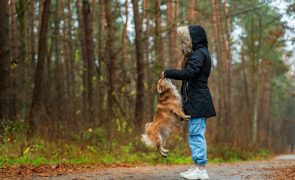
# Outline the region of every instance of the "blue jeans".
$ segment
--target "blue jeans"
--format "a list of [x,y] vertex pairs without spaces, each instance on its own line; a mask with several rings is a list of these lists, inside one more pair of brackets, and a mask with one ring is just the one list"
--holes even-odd
[[188,135],[189,146],[191,151],[192,157],[192,159],[196,165],[201,166],[205,166],[207,162],[207,158],[206,141],[205,137],[206,125],[206,118],[193,118],[189,120],[188,125],[189,137]]

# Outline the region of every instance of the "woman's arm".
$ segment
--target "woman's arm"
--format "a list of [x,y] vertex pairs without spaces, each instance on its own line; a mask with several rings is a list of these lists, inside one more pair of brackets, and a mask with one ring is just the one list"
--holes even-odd
[[162,77],[163,75],[166,79],[167,78],[178,80],[185,80],[192,79],[197,77],[200,70],[202,66],[205,59],[205,56],[199,51],[197,51],[188,58],[188,61],[186,66],[185,69],[181,70],[175,69],[168,69],[163,72]]

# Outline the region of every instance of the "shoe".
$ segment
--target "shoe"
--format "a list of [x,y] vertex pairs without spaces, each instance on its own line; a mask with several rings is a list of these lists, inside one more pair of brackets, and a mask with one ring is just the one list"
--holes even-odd
[[196,170],[196,166],[192,167],[190,167],[187,171],[180,173],[181,178],[182,177],[186,174],[194,170],[195,168]]
[[206,169],[201,171],[202,170],[200,170],[197,168],[196,168],[190,172],[183,175],[184,178],[193,180],[197,179],[204,180],[208,180],[209,178],[208,173],[207,175]]

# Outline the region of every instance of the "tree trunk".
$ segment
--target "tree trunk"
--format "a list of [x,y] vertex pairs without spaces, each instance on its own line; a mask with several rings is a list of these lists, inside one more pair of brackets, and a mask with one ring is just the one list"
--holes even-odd
[[144,77],[144,69],[143,58],[142,39],[142,35],[141,37],[142,29],[142,21],[140,16],[138,7],[138,3],[136,0],[132,0],[134,16],[135,27],[135,31],[136,55],[137,78],[136,93],[135,113],[135,115],[134,119],[136,125],[136,129],[139,129],[138,134],[141,130],[142,123],[143,117],[143,109],[144,103],[143,105],[144,93],[144,83],[143,85]]
[[258,94],[259,92],[259,111],[258,118],[259,120],[257,124],[258,133],[258,139],[259,147],[262,148],[269,148],[268,145],[269,145],[268,140],[269,138],[270,140],[269,131],[269,118],[266,118],[268,113],[271,113],[269,112],[268,111],[268,97],[269,92],[266,86],[267,86],[267,75],[269,74],[268,70],[269,64],[264,60],[259,64],[261,71],[259,74],[259,80],[260,88]]
[[232,79],[231,80],[232,74],[232,69],[231,65],[232,61],[231,48],[231,39],[230,35],[232,31],[231,22],[231,20],[229,16],[229,11],[227,3],[227,0],[225,0],[224,3],[225,14],[226,28],[226,42],[225,42],[227,58],[226,65],[227,63],[226,75],[227,73],[227,92],[228,100],[227,104],[228,118],[230,122],[232,119],[232,112],[231,108],[232,98],[232,87],[231,83]]
[[[255,53],[256,49],[255,42],[257,41],[255,37],[254,36],[254,29],[257,30],[254,26],[254,18],[251,19],[250,34],[249,46],[250,48],[250,72],[249,84],[250,92],[250,103],[252,106],[251,112],[252,114],[252,144],[255,145],[256,145],[257,139],[257,135],[258,117],[258,111],[259,95],[258,91],[259,87],[258,76],[258,58],[255,57]],[[259,38],[259,45],[261,41]],[[259,29],[260,31],[262,30],[260,29]]]
[[123,77],[123,81],[126,82],[125,66],[126,56],[126,49],[127,33],[128,17],[128,0],[125,0],[124,6],[125,8],[125,15],[126,19],[123,26],[122,39],[122,61]]
[[189,0],[188,10],[188,14],[187,19],[188,17],[189,24],[195,24],[197,20],[196,13],[196,0]]
[[146,94],[147,101],[146,106],[150,108],[149,109],[145,115],[147,116],[149,121],[150,120],[153,118],[154,114],[154,105],[153,101],[154,97],[153,98],[154,91],[153,86],[154,88],[153,77],[153,71],[152,73],[153,65],[152,61],[150,58],[150,23],[151,19],[150,7],[149,0],[144,0],[143,3],[143,13],[145,20],[145,28],[146,26],[145,33],[145,37],[144,35],[145,40],[144,44],[145,54],[145,65],[146,73],[147,89]]
[[31,76],[33,80],[34,76],[34,72],[35,74],[34,70],[36,69],[36,62],[35,57],[36,53],[35,46],[35,36],[34,29],[35,25],[34,27],[35,15],[35,6],[34,8],[35,4],[34,1],[30,1],[31,5],[30,10],[31,8],[30,15],[29,13],[30,17],[29,19],[28,17],[29,25],[31,26],[30,29],[30,33],[29,31],[30,35],[29,34],[30,38],[30,44],[29,42],[30,46],[30,51],[27,57],[31,57],[31,65],[32,69],[31,72],[32,70]]
[[88,100],[87,95],[88,89],[88,83],[87,78],[88,80],[87,71],[87,63],[86,48],[86,44],[85,40],[86,40],[85,34],[85,30],[84,26],[85,26],[82,13],[81,14],[81,9],[79,1],[77,1],[76,4],[77,11],[79,24],[79,36],[81,52],[83,62],[82,77],[83,84],[82,87],[82,100],[83,118],[84,120],[88,120],[88,115],[89,117],[88,110]]
[[[220,19],[222,39],[223,46],[222,57],[224,61],[222,64],[223,64],[222,69],[222,74],[226,77],[222,77],[223,86],[222,86],[224,90],[223,91],[224,116],[224,120],[225,130],[228,131],[227,127],[229,127],[229,121],[231,121],[231,111],[230,107],[231,101],[230,102],[231,84],[231,78],[230,80],[231,74],[231,62],[230,41],[230,37],[231,29],[230,20],[228,16],[228,11],[227,2],[228,1],[224,0],[224,2],[220,4],[220,9],[223,9],[223,11]],[[232,131],[229,131],[224,138],[228,140],[231,135]]]
[[69,26],[71,26],[71,17],[68,15],[71,11],[71,7],[68,5],[69,1],[66,1],[61,3],[63,7],[68,9],[67,13],[63,11],[62,18],[64,22],[63,28],[62,30],[63,44],[62,42],[63,48],[63,53],[62,53],[64,61],[63,62],[63,68],[64,72],[63,74],[65,79],[64,82],[65,93],[65,97],[64,97],[67,104],[66,105],[67,111],[68,109],[68,103],[70,103],[71,99],[72,91],[71,92],[72,87],[71,78],[71,70],[72,72],[71,63],[72,59],[73,61],[71,42],[72,42],[71,35],[71,30],[69,30]]
[[98,94],[99,98],[98,100],[99,106],[100,107],[99,110],[98,114],[102,117],[105,118],[105,111],[106,107],[104,105],[103,107],[104,101],[103,95],[106,91],[101,87],[103,87],[102,80],[101,82],[102,76],[102,63],[104,58],[104,50],[105,38],[104,40],[105,32],[105,13],[104,0],[100,0],[99,3],[99,14],[98,16],[99,22],[97,22],[98,24],[98,31],[97,35],[98,43],[97,48],[98,58],[98,63],[97,70],[99,86],[98,88],[99,90]]
[[[130,92],[129,87],[130,89],[130,81],[128,81],[127,76],[128,72],[127,71],[129,63],[128,62],[127,53],[128,39],[128,35],[127,31],[129,18],[129,1],[127,0],[125,0],[124,5],[124,14],[125,18],[126,18],[123,26],[122,39],[122,54],[121,65],[122,77],[122,81],[120,89],[124,89],[124,91],[121,91],[121,98],[122,106],[126,108],[126,111],[129,115],[129,120],[132,120],[133,114],[130,117],[130,112],[129,114],[131,108],[129,107],[130,101],[129,103],[129,99],[125,98],[128,97],[128,92]],[[134,122],[129,121],[128,123],[132,124]]]
[[[114,34],[113,33],[113,29],[112,24],[113,26],[113,22],[112,12],[109,10],[111,9],[109,0],[104,0],[104,10],[106,22],[106,27],[107,31],[105,51],[106,53],[106,60],[108,60],[107,64],[108,80],[107,96],[108,112],[106,121],[107,123],[107,129],[108,137],[111,138],[113,137],[113,127],[112,129],[113,123],[113,119],[115,111],[114,110],[114,99],[113,95],[114,91],[114,81],[113,77],[115,69],[116,68],[113,53],[114,49],[113,44],[113,38]],[[112,145],[110,141],[109,146],[112,149]]]
[[68,0],[66,4],[66,6],[68,10],[67,15],[65,18],[66,25],[64,27],[64,31],[66,39],[64,45],[65,45],[66,55],[65,59],[67,66],[66,64],[67,70],[67,85],[68,97],[69,101],[72,101],[74,99],[75,87],[74,65],[74,50],[72,38],[73,37],[72,30],[72,11],[71,2],[72,1]]
[[11,120],[15,120],[17,115],[17,84],[18,70],[19,54],[18,47],[19,49],[18,42],[17,36],[18,37],[16,21],[16,15],[15,2],[14,0],[10,0],[10,37],[11,61],[10,66],[11,84],[10,97],[11,95],[10,106],[10,113],[9,118],[10,116]]
[[[9,95],[8,97],[9,89],[9,84],[10,80],[9,75],[9,70],[10,66],[9,61],[10,63],[9,54],[9,24],[9,17],[8,0],[4,0],[0,1],[0,24],[1,22],[0,31],[0,121],[4,120],[2,119],[7,119],[9,115]],[[2,130],[2,126],[0,126],[0,137],[3,132]]]
[[29,138],[34,134],[35,130],[35,118],[38,114],[39,113],[44,110],[43,94],[44,92],[44,83],[45,63],[47,51],[47,35],[48,25],[50,13],[50,6],[51,0],[45,0],[43,8],[41,25],[38,49],[38,59],[36,71],[35,76],[35,85],[33,93],[32,103],[30,113],[29,115],[28,122],[29,127],[27,133],[28,138]]
[[245,119],[248,120],[248,121],[244,122],[245,126],[244,125],[245,129],[246,142],[252,141],[251,140],[251,124],[253,124],[249,121],[250,119],[251,115],[250,104],[250,98],[248,84],[248,77],[246,71],[247,65],[246,67],[245,56],[244,43],[244,39],[242,39],[241,52],[242,69],[244,85],[244,89],[245,99],[246,107],[245,111],[246,115]]
[[83,0],[83,14],[84,28],[86,48],[86,53],[84,56],[85,59],[86,57],[87,65],[88,78],[87,76],[88,84],[87,93],[88,99],[88,103],[89,119],[87,119],[91,122],[94,122],[94,118],[93,93],[93,82],[94,54],[94,49],[92,29],[92,20],[91,16],[92,16],[90,9],[90,5],[88,0]]
[[[221,127],[219,128],[223,129],[224,124],[224,108],[223,102],[221,97],[224,95],[223,92],[223,83],[222,79],[223,74],[222,70],[223,65],[222,60],[220,46],[220,39],[219,32],[220,32],[219,28],[218,19],[219,15],[218,10],[218,4],[217,0],[210,0],[212,15],[213,30],[214,46],[215,51],[216,55],[217,62],[218,78],[218,113],[218,127]],[[223,138],[224,134],[228,133],[223,131],[222,129],[221,136],[220,134],[216,140],[217,142],[221,139]]]
[[64,83],[64,62],[62,61],[62,57],[63,59],[65,55],[60,53],[60,46],[58,45],[63,45],[63,41],[61,39],[62,35],[60,33],[60,28],[59,28],[62,16],[63,6],[63,1],[58,1],[56,5],[55,26],[55,33],[54,31],[55,39],[55,46],[54,44],[55,50],[55,76],[54,74],[56,86],[56,91],[57,93],[55,97],[55,101],[57,105],[58,115],[57,117],[61,120],[62,116],[60,116],[65,109],[65,103],[66,105],[65,99],[65,95],[66,93]]
[[[155,0],[154,2],[155,16],[154,14],[155,28],[154,30],[155,34],[154,43],[155,59],[155,63],[154,61],[152,72],[153,70],[152,76],[153,77],[151,77],[153,81],[150,83],[155,84],[156,84],[157,79],[160,78],[160,74],[163,69],[164,65],[164,56],[163,47],[161,21],[160,3],[161,1],[159,0]],[[154,90],[157,88],[153,87],[152,90],[153,90],[152,99],[153,97],[152,106],[152,114],[154,114],[155,108],[154,110],[156,99],[157,101],[157,92]]]
[[147,97],[146,107],[148,107],[148,111],[146,113],[146,117],[148,117],[148,121],[152,119],[153,117],[153,109],[154,107],[153,102],[154,84],[152,83],[153,81],[152,71],[153,67],[153,63],[151,62],[150,55],[150,41],[149,43],[150,37],[150,26],[151,16],[150,18],[151,13],[149,11],[150,6],[149,1],[150,0],[143,0],[143,13],[145,20],[145,25],[146,29],[145,30],[145,37],[144,35],[145,40],[144,44],[145,54],[145,61],[146,67],[145,65],[146,73],[146,81],[150,83],[147,83],[147,92],[146,99]]
[[156,11],[155,20],[155,38],[156,58],[157,63],[156,70],[157,73],[160,73],[159,70],[162,70],[164,66],[164,62],[163,45],[162,37],[161,19],[160,2],[160,0],[155,0],[155,13]]
[[169,67],[178,68],[178,63],[180,59],[180,52],[178,48],[177,47],[177,38],[176,27],[177,23],[176,18],[177,14],[174,12],[176,12],[178,7],[175,3],[176,2],[168,1],[167,4],[167,15],[168,33],[169,51]]

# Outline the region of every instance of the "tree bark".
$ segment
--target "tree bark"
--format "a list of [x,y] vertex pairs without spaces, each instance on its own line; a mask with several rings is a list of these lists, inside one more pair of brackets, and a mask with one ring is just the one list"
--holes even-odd
[[84,28],[86,48],[86,53],[84,56],[85,59],[86,57],[87,65],[87,69],[88,75],[87,79],[88,83],[88,89],[87,87],[88,92],[87,93],[88,99],[88,103],[89,119],[87,119],[91,122],[94,122],[94,115],[93,96],[93,82],[94,54],[94,49],[92,28],[92,20],[91,16],[92,16],[90,8],[90,5],[88,0],[83,0],[83,12]]
[[10,105],[10,113],[9,118],[10,116],[11,120],[15,120],[17,116],[17,82],[18,72],[19,64],[18,66],[19,58],[19,54],[18,47],[19,49],[18,37],[16,21],[16,11],[15,2],[14,0],[10,0],[10,44],[11,54],[10,52],[11,58],[10,68],[11,82],[11,87],[10,94],[11,98]]
[[[244,39],[242,39],[241,52],[242,69],[244,85],[244,92],[246,107],[245,111],[246,115],[245,119],[248,120],[250,120],[251,114],[250,97],[248,85],[248,77],[246,71],[247,68],[246,63],[245,56],[244,43]],[[251,121],[247,121],[248,122],[244,123],[245,125],[245,132],[246,140],[247,142],[251,141],[251,123],[252,125]]]
[[66,95],[64,80],[64,63],[61,59],[65,57],[63,52],[63,54],[60,53],[60,47],[59,45],[63,46],[63,42],[61,39],[62,35],[60,33],[60,28],[59,28],[62,16],[63,6],[63,1],[58,1],[56,5],[55,24],[55,33],[54,31],[55,37],[55,46],[54,44],[55,50],[55,74],[54,74],[56,86],[56,91],[57,93],[55,97],[55,101],[57,105],[59,119],[63,117],[59,115],[65,110],[65,103],[66,105],[65,98],[65,93]]
[[[220,9],[224,10],[220,13],[223,13],[220,19],[221,33],[222,40],[223,46],[222,57],[223,61],[222,70],[222,74],[226,77],[222,77],[223,86],[222,86],[224,90],[223,89],[224,118],[225,130],[228,131],[227,127],[229,127],[229,121],[231,121],[231,102],[230,98],[231,90],[231,78],[230,80],[231,74],[231,62],[230,41],[230,37],[231,29],[230,20],[228,16],[229,11],[228,13],[227,1],[225,0],[220,5]],[[231,136],[232,131],[230,131],[226,133],[226,137],[223,138],[227,139]]]
[[[249,89],[250,95],[250,103],[252,106],[251,110],[252,116],[252,145],[256,145],[257,139],[258,116],[259,93],[258,91],[259,89],[258,72],[258,58],[256,58],[255,51],[256,53],[256,48],[255,42],[257,41],[255,37],[254,36],[255,31],[256,31],[254,18],[251,19],[250,34],[249,44],[250,50],[250,60],[250,71],[249,85],[250,91]],[[259,45],[257,48],[258,50],[260,45],[261,39],[259,39]],[[259,30],[261,34],[261,28],[257,29]]]
[[[163,69],[164,65],[164,56],[163,47],[162,34],[161,21],[160,2],[162,1],[158,0],[155,0],[154,2],[155,16],[154,14],[155,28],[154,30],[155,34],[154,42],[155,56],[155,62],[153,66],[153,71],[154,73],[152,75],[153,82],[150,83],[156,83],[155,79],[161,78],[160,77],[160,73]],[[154,114],[154,109],[155,103],[157,99],[157,94],[155,90],[155,88],[151,88],[154,90],[152,96],[153,100],[152,105],[152,114]],[[159,75],[155,77],[154,74]]]
[[97,44],[98,62],[97,69],[98,83],[99,81],[98,86],[99,91],[98,94],[99,98],[98,99],[99,112],[98,113],[101,117],[105,117],[105,112],[106,107],[104,105],[103,107],[104,101],[103,95],[106,91],[102,88],[103,86],[102,82],[101,80],[103,76],[102,71],[102,65],[104,57],[104,53],[105,37],[104,39],[105,33],[105,9],[104,0],[99,0],[99,14],[98,16],[99,22],[96,23],[98,23]]
[[160,70],[163,69],[164,65],[164,61],[163,44],[162,38],[161,17],[160,4],[160,0],[155,0],[155,13],[156,11],[155,20],[155,38],[156,58],[157,64],[156,69]]
[[125,71],[124,73],[125,69],[126,53],[126,49],[127,33],[128,17],[128,0],[125,0],[124,6],[125,8],[125,15],[126,19],[123,26],[122,39],[122,66],[124,74],[123,74],[124,76],[123,78],[124,80],[125,83]]
[[174,12],[176,12],[178,7],[175,3],[176,2],[168,1],[167,4],[167,14],[168,34],[169,50],[169,66],[174,68],[178,68],[178,63],[180,59],[180,52],[178,48],[177,47],[177,37],[176,28],[177,22],[176,18],[177,14]]
[[196,13],[196,0],[189,0],[189,5],[188,7],[189,11],[188,9],[188,14],[187,19],[188,17],[189,24],[195,24],[197,20]]
[[74,96],[76,88],[75,79],[75,71],[74,73],[75,65],[74,60],[75,56],[74,56],[75,51],[74,42],[72,41],[72,37],[75,35],[72,33],[73,25],[72,12],[71,1],[69,0],[68,3],[69,12],[68,17],[68,27],[69,43],[69,50],[71,54],[70,64],[71,70],[71,72],[70,70],[72,86],[71,91],[73,93],[70,93]]
[[[115,64],[113,52],[114,51],[113,42],[113,35],[114,37],[113,30],[113,19],[112,14],[110,10],[111,9],[109,0],[104,0],[104,10],[106,22],[106,30],[107,28],[106,37],[106,43],[105,50],[107,62],[108,83],[107,94],[107,100],[108,108],[107,112],[108,112],[106,120],[107,122],[107,127],[108,137],[111,138],[113,137],[113,127],[112,129],[113,122],[114,112],[115,114],[114,107],[114,101],[115,103],[113,92],[114,94],[114,72],[116,67]],[[110,141],[109,146],[112,149],[112,145]]]
[[223,87],[224,83],[223,82],[223,78],[224,74],[223,69],[222,55],[220,47],[220,37],[219,33],[220,31],[218,19],[219,15],[218,8],[218,1],[216,0],[210,0],[212,17],[213,31],[214,45],[215,53],[216,53],[218,77],[218,113],[218,127],[222,128],[221,134],[216,138],[216,141],[223,140],[226,133],[228,133],[224,124],[225,110],[226,106],[225,108],[224,102],[221,97],[224,97],[224,92]]
[[81,53],[83,61],[82,78],[83,83],[82,88],[82,110],[83,118],[84,120],[88,120],[88,115],[89,117],[88,110],[88,100],[87,95],[88,89],[87,91],[88,85],[88,83],[87,78],[88,80],[87,71],[87,63],[86,48],[86,44],[85,39],[86,41],[85,32],[85,26],[83,18],[83,14],[81,13],[81,9],[79,1],[77,1],[76,4],[77,11],[79,24],[79,36]]
[[[70,102],[74,99],[73,96],[74,92],[73,91],[73,86],[74,82],[73,77],[73,66],[72,66],[74,59],[73,55],[72,36],[72,27],[71,16],[72,12],[70,4],[71,4],[70,1],[66,1],[64,6],[68,9],[67,13],[63,12],[63,16],[62,17],[64,21],[63,32],[64,41],[63,44],[63,49],[64,53],[63,54],[64,60],[65,78],[65,82],[66,94],[65,98],[67,102],[68,103],[72,103]],[[67,107],[69,107],[68,104]]]
[[260,148],[269,148],[268,145],[269,145],[268,140],[269,138],[270,140],[269,131],[269,118],[266,118],[268,113],[268,103],[269,92],[267,88],[267,81],[268,83],[267,75],[269,74],[268,69],[269,69],[269,65],[267,61],[265,60],[263,60],[259,65],[261,70],[259,74],[259,80],[260,88],[258,94],[259,92],[259,111],[258,118],[259,120],[257,124],[258,134],[257,138],[259,145]]
[[231,108],[232,98],[232,84],[231,86],[232,78],[231,80],[232,74],[232,69],[231,65],[232,61],[231,48],[231,39],[230,35],[232,31],[231,22],[231,20],[229,16],[230,12],[229,11],[227,0],[225,0],[224,3],[225,18],[226,28],[226,39],[225,43],[227,59],[226,63],[227,65],[227,70],[226,68],[227,76],[227,92],[228,100],[227,104],[228,118],[230,120],[232,120],[232,112]]
[[143,0],[143,13],[145,20],[145,28],[146,26],[145,33],[145,37],[144,35],[145,40],[144,44],[145,54],[145,61],[146,67],[145,65],[146,72],[147,88],[147,94],[146,98],[148,99],[147,101],[146,108],[147,106],[149,110],[147,111],[146,116],[149,120],[153,118],[153,114],[154,114],[153,110],[154,108],[153,101],[154,97],[153,96],[154,90],[153,75],[152,77],[153,72],[152,71],[153,67],[153,63],[151,62],[150,55],[150,31],[151,13],[148,11],[150,11],[149,7],[150,8],[149,0]]
[[142,20],[140,14],[139,15],[138,3],[136,0],[132,0],[134,16],[135,27],[135,31],[136,55],[137,78],[136,89],[136,94],[135,113],[134,119],[135,121],[136,127],[140,132],[143,118],[143,109],[144,103],[143,105],[144,93],[144,83],[143,85],[144,77],[144,69],[143,58],[142,39],[142,35],[141,37],[142,29]]
[[38,59],[35,76],[35,85],[33,93],[32,103],[28,121],[29,129],[28,127],[27,135],[29,138],[34,134],[35,130],[35,118],[37,114],[44,110],[44,104],[43,100],[44,92],[44,81],[45,65],[47,50],[47,35],[48,25],[50,13],[50,6],[51,0],[45,0],[43,8],[42,15],[40,30],[39,42],[38,49]]
[[30,27],[30,40],[31,38],[29,45],[30,43],[30,51],[27,57],[31,57],[31,64],[32,70],[31,76],[33,80],[34,75],[34,71],[36,68],[36,64],[35,57],[36,53],[35,46],[35,37],[34,28],[35,14],[35,3],[34,1],[30,1],[31,4],[30,9],[30,13],[28,19]]
[[[8,4],[8,0],[4,0],[0,1],[0,24],[1,22],[0,31],[0,121],[4,120],[2,119],[7,119],[9,115],[9,95],[8,97],[10,79],[9,76],[10,75],[9,71],[9,61],[10,63],[9,54],[10,54],[9,47],[9,23],[8,18],[9,20],[8,12],[9,14]],[[0,125],[0,131],[1,129],[0,137],[2,133],[2,128]]]

